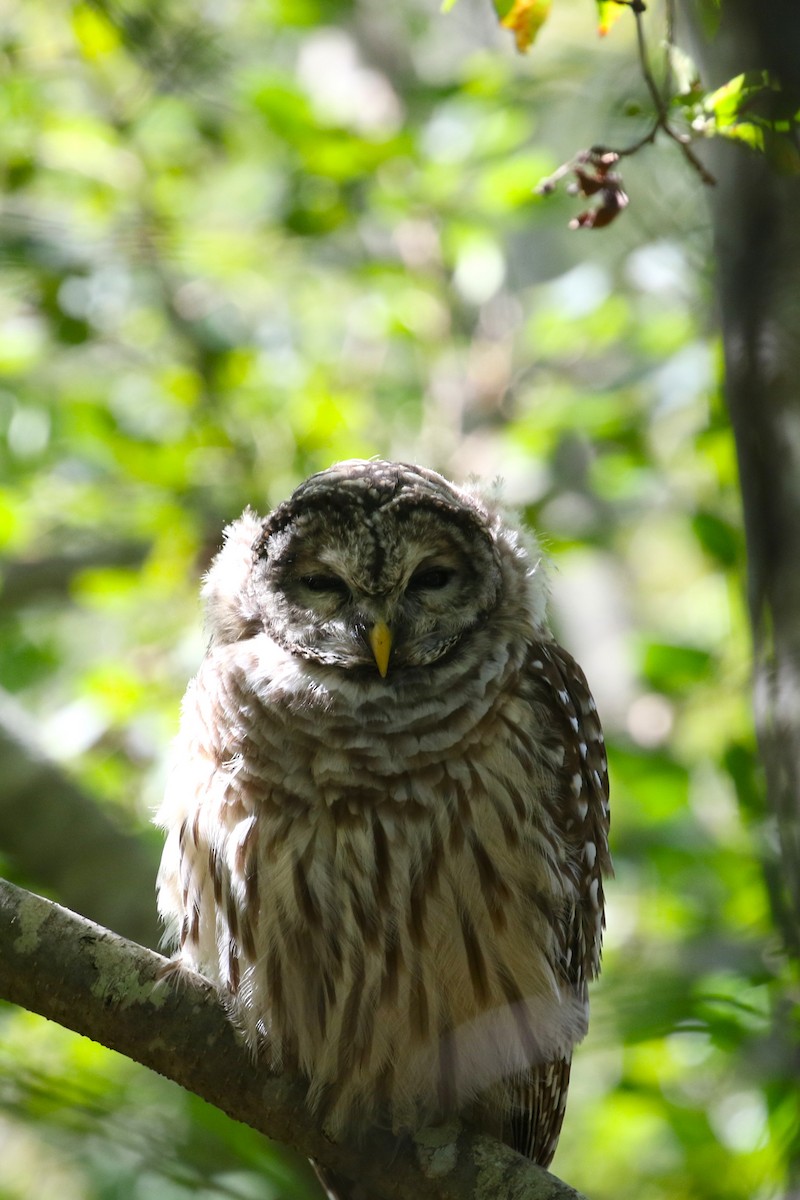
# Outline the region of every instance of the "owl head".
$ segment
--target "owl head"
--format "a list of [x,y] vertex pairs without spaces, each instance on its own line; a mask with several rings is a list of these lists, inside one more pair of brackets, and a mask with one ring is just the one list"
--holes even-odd
[[211,645],[237,641],[265,633],[294,656],[332,667],[388,675],[438,664],[456,653],[489,624],[500,633],[540,628],[544,620],[545,590],[539,546],[512,523],[496,498],[481,494],[477,488],[459,488],[431,470],[403,463],[349,460],[311,477],[263,520],[250,510],[225,530],[225,543],[207,575],[204,589]]

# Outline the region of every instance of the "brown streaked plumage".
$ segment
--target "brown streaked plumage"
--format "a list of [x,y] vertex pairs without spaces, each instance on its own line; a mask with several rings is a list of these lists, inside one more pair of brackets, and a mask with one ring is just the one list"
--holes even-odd
[[210,642],[205,660],[186,694],[171,780],[158,820],[168,835],[159,879],[159,906],[184,963],[216,980],[247,1040],[273,1063],[302,1070],[309,1082],[308,1098],[333,1136],[379,1124],[411,1130],[457,1110],[545,1166],[552,1159],[564,1112],[573,1047],[587,1031],[587,982],[599,972],[603,919],[603,874],[610,872],[606,760],[599,718],[582,671],[548,632],[544,559],[536,543],[493,494],[454,486],[432,471],[402,463],[350,461],[314,476],[264,520],[249,510],[231,527],[204,584]]

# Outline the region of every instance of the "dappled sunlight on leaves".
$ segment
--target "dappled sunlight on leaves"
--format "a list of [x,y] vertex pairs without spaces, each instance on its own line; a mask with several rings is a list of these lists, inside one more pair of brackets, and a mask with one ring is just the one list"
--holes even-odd
[[[780,1187],[797,1109],[786,1016],[789,973],[771,926],[759,851],[768,838],[749,712],[742,531],[733,443],[718,397],[719,347],[709,333],[709,235],[691,172],[675,173],[669,146],[625,164],[626,191],[648,199],[625,209],[616,160],[569,164],[603,238],[573,237],[566,227],[580,202],[559,191],[545,204],[533,189],[584,136],[630,129],[615,107],[616,84],[631,55],[623,28],[598,44],[591,4],[559,0],[531,57],[520,59],[487,4],[485,24],[462,1],[445,17],[435,5],[272,0],[263,3],[58,5],[32,0],[12,5],[4,35],[0,133],[4,195],[0,232],[5,281],[0,308],[0,682],[37,720],[55,755],[141,836],[162,787],[181,694],[204,652],[198,585],[226,525],[248,504],[266,512],[309,472],[354,455],[411,458],[458,477],[503,475],[508,500],[524,511],[553,561],[554,626],[593,680],[609,739],[616,880],[610,884],[607,946],[590,1035],[579,1052],[556,1172],[596,1200],[771,1200]],[[0,1013],[0,1133],[9,1200],[121,1200],[311,1195],[276,1150],[193,1099],[100,1049],[7,1008]],[[589,35],[585,61],[567,37],[569,21]]]

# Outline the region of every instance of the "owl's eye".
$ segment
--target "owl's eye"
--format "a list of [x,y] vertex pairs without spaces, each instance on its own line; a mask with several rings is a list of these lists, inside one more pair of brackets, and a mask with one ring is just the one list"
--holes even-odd
[[300,581],[310,592],[333,595],[344,598],[350,596],[350,591],[344,580],[339,575],[318,573],[302,576]]
[[438,590],[442,589],[450,582],[454,573],[452,569],[444,567],[426,567],[415,572],[411,577],[407,585],[406,591]]

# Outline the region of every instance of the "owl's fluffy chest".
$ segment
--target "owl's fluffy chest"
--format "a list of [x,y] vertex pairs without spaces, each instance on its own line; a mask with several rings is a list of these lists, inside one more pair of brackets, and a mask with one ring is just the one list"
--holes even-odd
[[[541,797],[553,794],[556,782],[510,733],[498,734],[498,708],[513,722],[520,702],[498,694],[477,704],[466,687],[449,697],[447,719],[433,720],[422,705],[385,712],[378,705],[348,712],[317,693],[292,716],[293,744],[302,752],[287,754],[285,687],[281,707],[273,710],[269,693],[236,699],[237,721],[230,729],[225,765],[206,792],[205,814],[196,824],[198,842],[207,826],[212,877],[198,888],[201,916],[196,951],[189,940],[184,950],[228,988],[237,1017],[253,1044],[266,1045],[274,1060],[296,1062],[311,1080],[311,1098],[327,1104],[331,1129],[354,1123],[382,1092],[392,1124],[403,1126],[456,1106],[537,1058],[566,1052],[586,1026],[583,999],[566,987],[551,915],[560,911],[567,923],[575,892],[553,855],[553,826]],[[327,720],[321,730],[318,706],[327,702]]]
[[175,814],[162,875],[162,896],[179,893],[174,906],[184,912],[183,957],[222,985],[249,1040],[277,1062],[296,1063],[309,1078],[311,1100],[325,1108],[328,1125],[334,1132],[373,1112],[377,1095],[394,1127],[412,1126],[463,1103],[534,1062],[565,1055],[586,1029],[585,999],[567,984],[559,930],[568,926],[577,898],[551,811],[559,783],[544,761],[532,757],[521,732],[532,714],[512,688],[467,682],[412,704],[383,686],[337,694],[286,672],[254,687],[250,648],[228,653],[226,684],[211,691],[200,676],[186,703],[194,709],[191,738],[180,754],[197,774],[193,805]]

